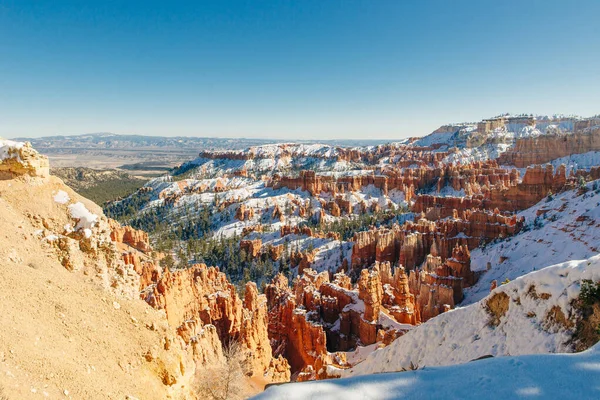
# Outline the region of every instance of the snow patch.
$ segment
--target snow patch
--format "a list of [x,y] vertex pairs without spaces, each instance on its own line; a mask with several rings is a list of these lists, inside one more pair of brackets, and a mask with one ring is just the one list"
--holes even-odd
[[92,213],[87,209],[83,203],[79,202],[68,206],[69,211],[72,218],[77,220],[77,224],[74,230],[84,229],[84,233],[88,238],[91,234],[91,228],[94,227],[98,220],[98,216]]
[[0,140],[0,162],[7,159],[18,158],[17,151],[23,147],[26,144],[22,142],[17,142],[9,140]]
[[65,191],[61,190],[59,190],[57,194],[53,196],[54,201],[60,204],[65,204],[69,202],[70,201],[70,197],[69,196]]

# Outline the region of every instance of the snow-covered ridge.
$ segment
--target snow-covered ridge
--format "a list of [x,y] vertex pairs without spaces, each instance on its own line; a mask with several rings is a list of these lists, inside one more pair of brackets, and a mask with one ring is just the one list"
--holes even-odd
[[562,164],[565,164],[567,168],[566,171],[567,175],[571,173],[571,171],[576,171],[579,169],[583,169],[588,170],[592,167],[600,165],[600,152],[596,151],[586,152],[588,153],[578,154],[573,154],[569,156],[559,158],[554,160],[550,162],[555,169]]
[[345,372],[345,376],[352,376],[409,369],[413,366],[425,367],[460,364],[488,355],[496,356],[569,352],[572,348],[569,342],[573,335],[573,326],[558,322],[559,310],[568,322],[573,315],[572,300],[579,296],[581,281],[587,279],[600,282],[600,254],[587,260],[571,261],[542,269],[500,286],[480,302],[444,313],[415,328],[385,348],[376,351],[369,355],[365,361]]
[[455,146],[462,147],[473,134],[485,135],[493,143],[503,142],[511,144],[515,139],[553,134],[570,134],[577,130],[577,123],[588,120],[595,123],[598,118],[584,118],[576,116],[565,116],[561,115],[549,116],[540,115],[536,116],[530,115],[503,115],[474,123],[449,124],[441,127],[432,133],[412,143],[413,146],[425,146],[440,145],[450,147]]
[[244,154],[249,155],[255,158],[273,158],[290,155],[291,156],[304,156],[327,157],[336,157],[339,153],[338,148],[337,147],[325,144],[309,144],[287,143],[280,143],[276,144],[269,144],[257,146],[252,146],[244,150],[223,150],[211,151],[210,153],[216,156],[222,155],[224,156],[234,154],[242,155]]

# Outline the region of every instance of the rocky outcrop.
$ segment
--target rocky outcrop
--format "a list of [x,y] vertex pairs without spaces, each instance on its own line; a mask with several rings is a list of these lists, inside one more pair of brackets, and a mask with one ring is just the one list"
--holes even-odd
[[156,261],[144,256],[137,252],[122,252],[122,259],[126,265],[133,265],[134,270],[139,276],[139,289],[140,291],[157,282],[162,274],[162,269],[157,265]]
[[240,221],[244,221],[252,219],[254,216],[254,210],[255,209],[246,207],[246,205],[242,203],[240,205],[236,211],[235,218],[239,220]]
[[135,229],[129,226],[122,226],[115,221],[111,221],[112,230],[110,236],[112,241],[124,244],[129,246],[144,253],[148,253],[152,251],[152,247],[150,246],[148,234],[143,231]]
[[536,165],[531,167],[528,167],[521,183],[507,188],[497,188],[486,193],[483,203],[483,207],[488,208],[497,208],[503,210],[515,211],[525,209],[534,205],[545,197],[551,192],[555,193],[564,189],[567,181],[565,165],[562,165],[554,172],[552,165],[540,166],[542,165]]
[[379,314],[381,310],[381,306],[383,294],[383,290],[378,269],[371,270],[363,269],[357,284],[358,284],[358,298],[363,301],[365,305],[365,310],[363,316],[364,319],[369,322],[375,322],[379,318]]
[[423,322],[455,307],[463,299],[463,288],[473,285],[475,278],[470,268],[470,255],[467,245],[457,245],[452,249],[452,257],[442,261],[441,257],[429,254],[424,263],[409,276],[408,283],[411,292],[415,297],[415,306],[420,317]]
[[255,239],[251,240],[241,240],[240,243],[240,249],[245,251],[246,253],[252,257],[257,257],[260,252],[262,245],[262,240],[260,239]]
[[[348,192],[360,191],[368,186],[372,186],[380,190],[383,195],[388,195],[391,190],[397,190],[403,192],[407,200],[413,199],[415,190],[429,188],[433,186],[439,191],[445,187],[450,186],[457,191],[463,190],[468,195],[475,193],[481,193],[491,187],[498,185],[510,186],[516,184],[518,180],[518,173],[499,167],[495,161],[475,162],[468,164],[444,164],[440,163],[442,153],[427,153],[422,152],[415,155],[414,159],[407,158],[405,163],[401,160],[380,170],[357,175],[335,177],[330,175],[319,175],[312,171],[301,171],[297,177],[282,176],[275,174],[268,184],[276,189],[284,187],[295,190],[299,189],[307,191],[314,196],[324,193],[331,193],[342,214],[349,208],[349,204],[339,195]],[[330,203],[329,207],[337,214],[337,208]],[[421,168],[405,168],[419,164]]]
[[[513,215],[504,215],[498,211],[466,210],[460,213],[454,208],[452,218],[430,221],[421,217],[416,222],[408,222],[401,226],[396,225],[391,228],[374,229],[356,233],[353,240],[352,270],[355,275],[359,274],[359,287],[367,288],[369,274],[365,268],[375,263],[374,269],[381,271],[381,280],[383,284],[383,301],[374,301],[378,296],[366,298],[373,299],[365,302],[366,315],[370,315],[371,308],[367,304],[373,304],[376,309],[381,303],[398,322],[417,324],[452,308],[462,300],[463,288],[474,284],[476,278],[470,267],[470,250],[490,240],[515,235],[523,226],[524,221]],[[399,265],[392,274],[392,264]],[[404,268],[409,271],[408,276]]]
[[16,177],[27,175],[33,177],[40,177],[44,178],[49,176],[49,165],[48,158],[39,154],[36,150],[32,148],[30,142],[16,142],[0,139],[0,179],[12,179]]
[[[404,268],[400,266],[393,269],[388,261],[381,263],[376,263],[375,266],[381,273],[381,280],[383,284],[383,297],[382,302],[384,306],[397,322],[415,325],[421,323],[419,308],[415,307],[415,296],[411,293],[410,289],[408,276]],[[386,335],[385,340],[389,340],[390,336]]]

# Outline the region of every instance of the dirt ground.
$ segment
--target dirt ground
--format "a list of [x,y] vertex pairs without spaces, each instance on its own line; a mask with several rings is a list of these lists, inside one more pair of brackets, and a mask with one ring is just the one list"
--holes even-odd
[[58,261],[53,249],[42,241],[27,213],[53,218],[53,223],[68,223],[65,206],[54,201],[53,196],[58,190],[65,190],[72,199],[80,200],[93,212],[99,212],[98,206],[78,196],[57,178],[52,177],[43,184],[37,179],[0,181],[0,387],[8,399],[124,399],[128,398],[149,399],[166,399],[168,392],[149,363],[145,363],[143,355],[161,339],[160,333],[147,327],[165,322],[163,316],[140,300],[127,300],[115,297],[95,284],[90,277],[80,273],[67,271]]

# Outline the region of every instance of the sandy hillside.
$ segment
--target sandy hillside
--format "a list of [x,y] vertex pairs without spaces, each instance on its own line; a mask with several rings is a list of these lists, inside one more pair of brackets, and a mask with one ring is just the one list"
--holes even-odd
[[61,265],[47,237],[73,221],[69,216],[67,205],[54,199],[60,190],[67,194],[71,203],[81,201],[91,212],[100,213],[98,206],[80,197],[55,177],[42,179],[28,177],[0,181],[0,385],[8,399],[68,398],[75,399],[168,399],[167,387],[161,381],[159,365],[145,361],[145,353],[163,342],[166,325],[164,317],[140,300],[129,300],[115,296],[96,283],[93,269],[71,272]]

